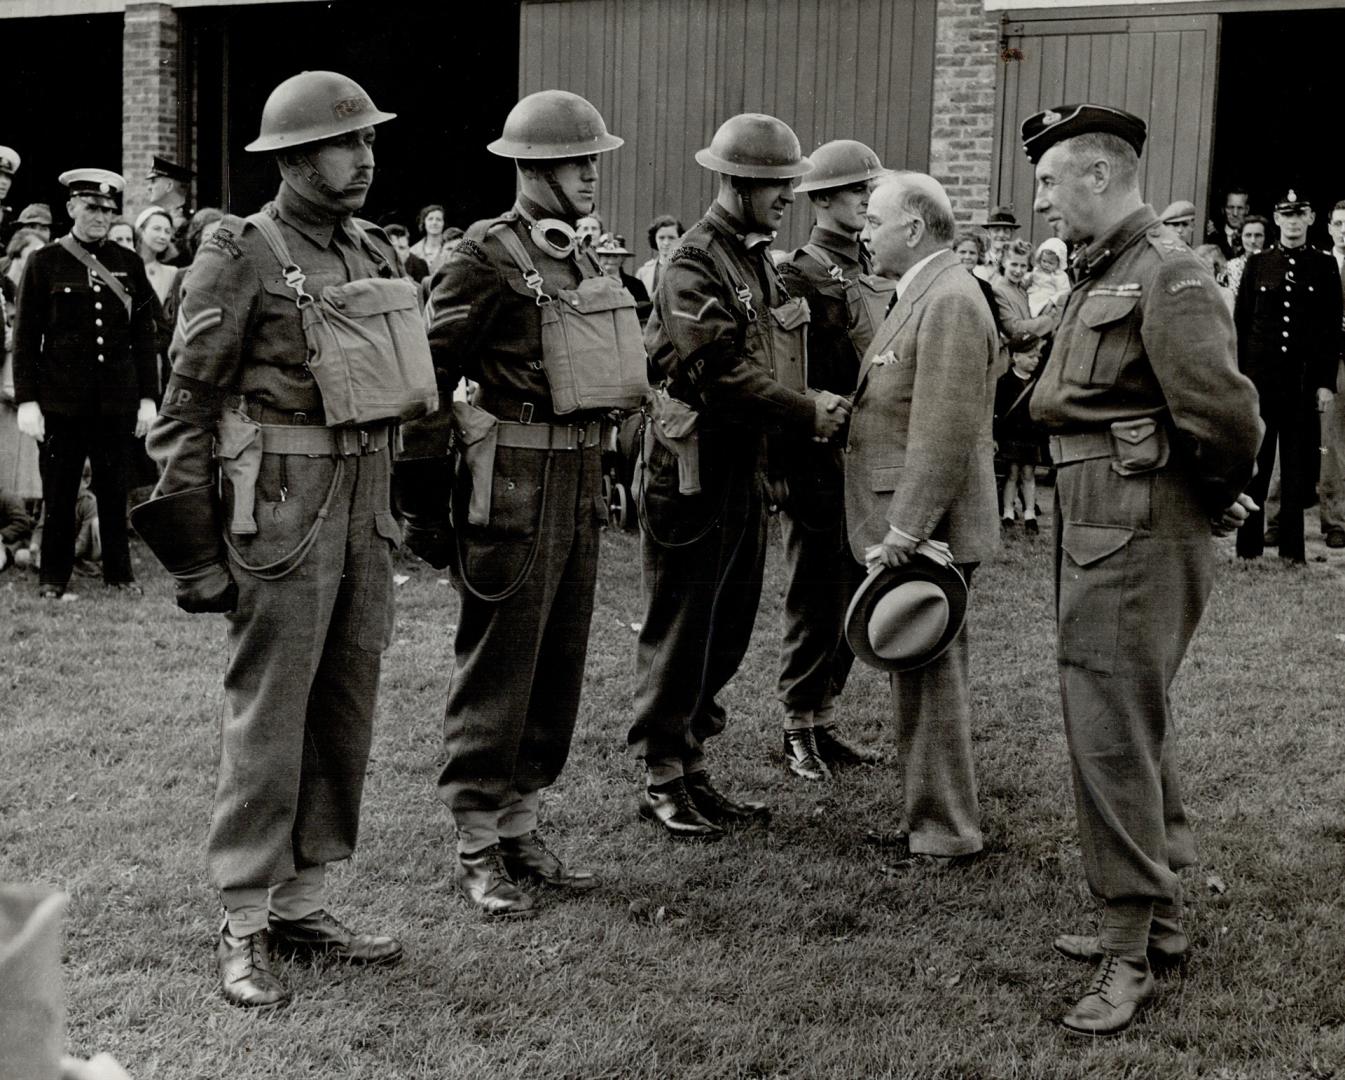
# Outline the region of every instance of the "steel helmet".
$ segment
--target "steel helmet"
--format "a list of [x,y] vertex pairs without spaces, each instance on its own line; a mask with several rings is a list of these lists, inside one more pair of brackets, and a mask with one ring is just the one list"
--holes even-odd
[[325,140],[393,119],[396,114],[379,111],[360,85],[346,76],[331,71],[305,71],[284,81],[271,92],[263,109],[259,137],[244,148],[251,152],[274,151]]
[[623,145],[624,140],[609,133],[600,112],[584,97],[567,91],[551,89],[528,94],[513,107],[506,118],[501,137],[488,144],[488,151],[499,156],[519,160],[547,160],[582,157],[614,150]]
[[811,155],[812,169],[805,180],[795,188],[798,193],[847,187],[875,179],[883,175],[885,171],[877,154],[865,144],[856,140],[842,139],[828,142],[818,147]]
[[810,171],[813,163],[802,155],[800,143],[793,130],[781,120],[765,114],[747,113],[732,117],[721,125],[714,136],[709,147],[696,152],[695,160],[705,168],[730,176],[760,179],[784,179],[802,176]]

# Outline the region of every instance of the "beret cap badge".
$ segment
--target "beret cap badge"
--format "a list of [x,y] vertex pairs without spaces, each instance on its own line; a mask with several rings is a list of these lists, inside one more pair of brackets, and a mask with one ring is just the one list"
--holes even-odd
[[1063,118],[1062,114],[1053,110],[1048,110],[1041,115],[1040,122],[1045,126],[1049,126],[1060,122]]

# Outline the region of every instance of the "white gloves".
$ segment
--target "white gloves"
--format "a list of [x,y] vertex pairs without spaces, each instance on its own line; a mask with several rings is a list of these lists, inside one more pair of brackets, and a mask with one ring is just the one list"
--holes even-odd
[[44,417],[38,403],[34,401],[21,403],[18,407],[17,421],[20,432],[40,442],[44,439],[45,433]]
[[157,417],[157,407],[152,399],[145,398],[140,400],[136,418],[135,437],[144,438],[147,434],[151,425]]

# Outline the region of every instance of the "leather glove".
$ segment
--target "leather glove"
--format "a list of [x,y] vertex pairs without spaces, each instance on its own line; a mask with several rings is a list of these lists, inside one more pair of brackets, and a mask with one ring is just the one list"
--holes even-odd
[[139,403],[134,432],[136,438],[144,438],[147,434],[151,425],[157,417],[157,409],[153,400],[148,398],[142,398]]
[[188,613],[231,613],[237,608],[238,588],[225,564],[215,563],[189,575],[177,575],[176,580],[176,601],[179,608]]
[[435,569],[444,569],[452,560],[454,553],[454,535],[451,527],[418,524],[414,516],[406,516],[403,521],[403,543],[412,553]]
[[45,434],[44,418],[39,404],[34,400],[18,405],[17,422],[20,432],[34,439],[39,442],[43,441]]

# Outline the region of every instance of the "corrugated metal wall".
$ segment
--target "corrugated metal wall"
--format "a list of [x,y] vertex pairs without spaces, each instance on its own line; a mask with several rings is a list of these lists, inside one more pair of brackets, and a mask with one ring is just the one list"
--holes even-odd
[[1197,205],[1197,226],[1206,220],[1218,55],[1219,15],[1176,15],[1141,18],[1097,18],[1009,23],[1007,46],[1021,50],[1022,60],[1003,64],[997,102],[1000,107],[995,201],[1013,205],[1019,221],[1030,221],[1036,243],[1050,234],[1033,212],[1033,169],[1021,150],[1020,126],[1023,119],[1039,110],[1065,103],[1086,101],[1115,105],[1145,119],[1149,129],[1141,163],[1141,191],[1160,213],[1172,200],[1189,199]]
[[[792,124],[806,151],[832,138],[855,137],[874,146],[886,164],[924,170],[929,164],[936,0],[524,0],[521,17],[520,82],[523,94],[546,88],[568,89],[591,99],[626,145],[604,161],[598,208],[609,228],[626,235],[636,266],[650,255],[644,231],[658,213],[672,213],[688,224],[700,217],[713,195],[711,175],[695,164],[693,156],[725,118],[744,111],[770,112]],[[807,197],[801,197],[786,222],[779,246],[803,242],[810,224]]]

